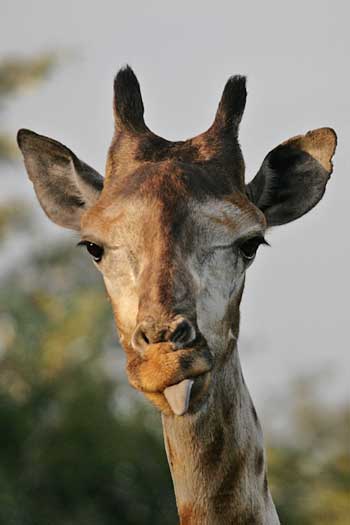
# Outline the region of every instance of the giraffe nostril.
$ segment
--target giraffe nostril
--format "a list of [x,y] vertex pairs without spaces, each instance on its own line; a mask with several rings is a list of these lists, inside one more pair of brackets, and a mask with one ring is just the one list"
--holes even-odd
[[141,325],[139,325],[135,330],[132,336],[131,340],[131,344],[134,349],[140,352],[143,352],[150,343],[150,342],[144,330],[143,330]]
[[150,344],[150,342],[147,336],[144,331],[141,330],[140,332],[140,336],[139,336],[143,341],[146,345]]
[[172,328],[168,325],[164,328],[160,329],[153,321],[152,323],[145,321],[141,322],[136,328],[131,339],[131,346],[138,352],[143,353],[149,345],[160,343],[170,342],[174,344],[176,348],[183,348],[188,345],[196,339],[196,331],[191,322],[186,319],[182,318],[172,324]]
[[179,345],[183,346],[190,343],[195,339],[196,335],[195,330],[193,326],[190,322],[185,319],[183,319],[176,327],[172,333],[170,337],[170,341]]

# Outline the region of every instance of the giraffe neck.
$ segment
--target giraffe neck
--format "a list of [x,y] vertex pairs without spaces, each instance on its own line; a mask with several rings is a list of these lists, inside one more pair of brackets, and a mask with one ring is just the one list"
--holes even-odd
[[242,375],[238,353],[236,348],[226,366],[216,373],[211,385],[210,397],[203,408],[196,413],[181,417],[173,416],[163,416],[163,429],[166,449],[174,486],[177,505],[180,518],[180,525],[229,525],[233,524],[250,525],[278,525],[279,521],[268,488],[262,433],[256,413]]

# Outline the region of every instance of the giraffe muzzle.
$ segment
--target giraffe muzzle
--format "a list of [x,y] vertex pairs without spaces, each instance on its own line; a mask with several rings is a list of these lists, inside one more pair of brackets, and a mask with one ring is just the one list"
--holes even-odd
[[195,340],[197,336],[195,327],[192,322],[182,316],[179,316],[172,321],[167,323],[158,322],[151,317],[144,320],[139,323],[134,332],[131,339],[131,344],[134,349],[135,350],[142,354],[150,345],[163,342],[168,342],[173,344],[175,349],[179,349],[189,347]]

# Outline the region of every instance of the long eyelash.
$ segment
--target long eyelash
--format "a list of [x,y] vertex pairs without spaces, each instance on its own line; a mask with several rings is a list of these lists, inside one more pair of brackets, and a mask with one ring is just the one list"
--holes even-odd
[[[259,237],[259,245],[265,245],[269,247],[271,247],[271,244],[262,236],[253,236],[255,235],[241,239],[238,245],[244,244],[246,242],[256,238],[257,237]],[[234,246],[236,243],[233,244],[233,245]]]

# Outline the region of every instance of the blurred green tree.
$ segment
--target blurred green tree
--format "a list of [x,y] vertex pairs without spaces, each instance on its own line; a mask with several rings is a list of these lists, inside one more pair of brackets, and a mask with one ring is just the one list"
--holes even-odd
[[[0,111],[3,112],[10,99],[19,92],[39,83],[49,75],[56,65],[58,56],[54,53],[44,53],[37,57],[31,58],[14,57],[5,59],[0,62]],[[0,161],[7,161],[12,160],[18,156],[18,150],[14,138],[4,130],[0,128]]]
[[294,408],[291,423],[292,430],[282,443],[280,438],[272,435],[269,453],[269,477],[272,490],[277,504],[281,522],[290,525],[348,525],[350,521],[350,410],[348,405],[328,406],[317,400],[317,381],[310,378],[299,381],[290,391]]
[[[0,114],[1,118],[0,131],[0,165],[8,162],[12,162],[19,158],[19,151],[16,142],[15,137],[4,128],[5,122],[4,114],[11,99],[24,90],[32,88],[47,78],[57,65],[58,54],[52,53],[44,53],[36,57],[26,58],[15,56],[0,60]],[[0,204],[0,241],[3,240],[6,234],[11,234],[16,231],[25,229],[30,211],[24,203],[17,200]]]

